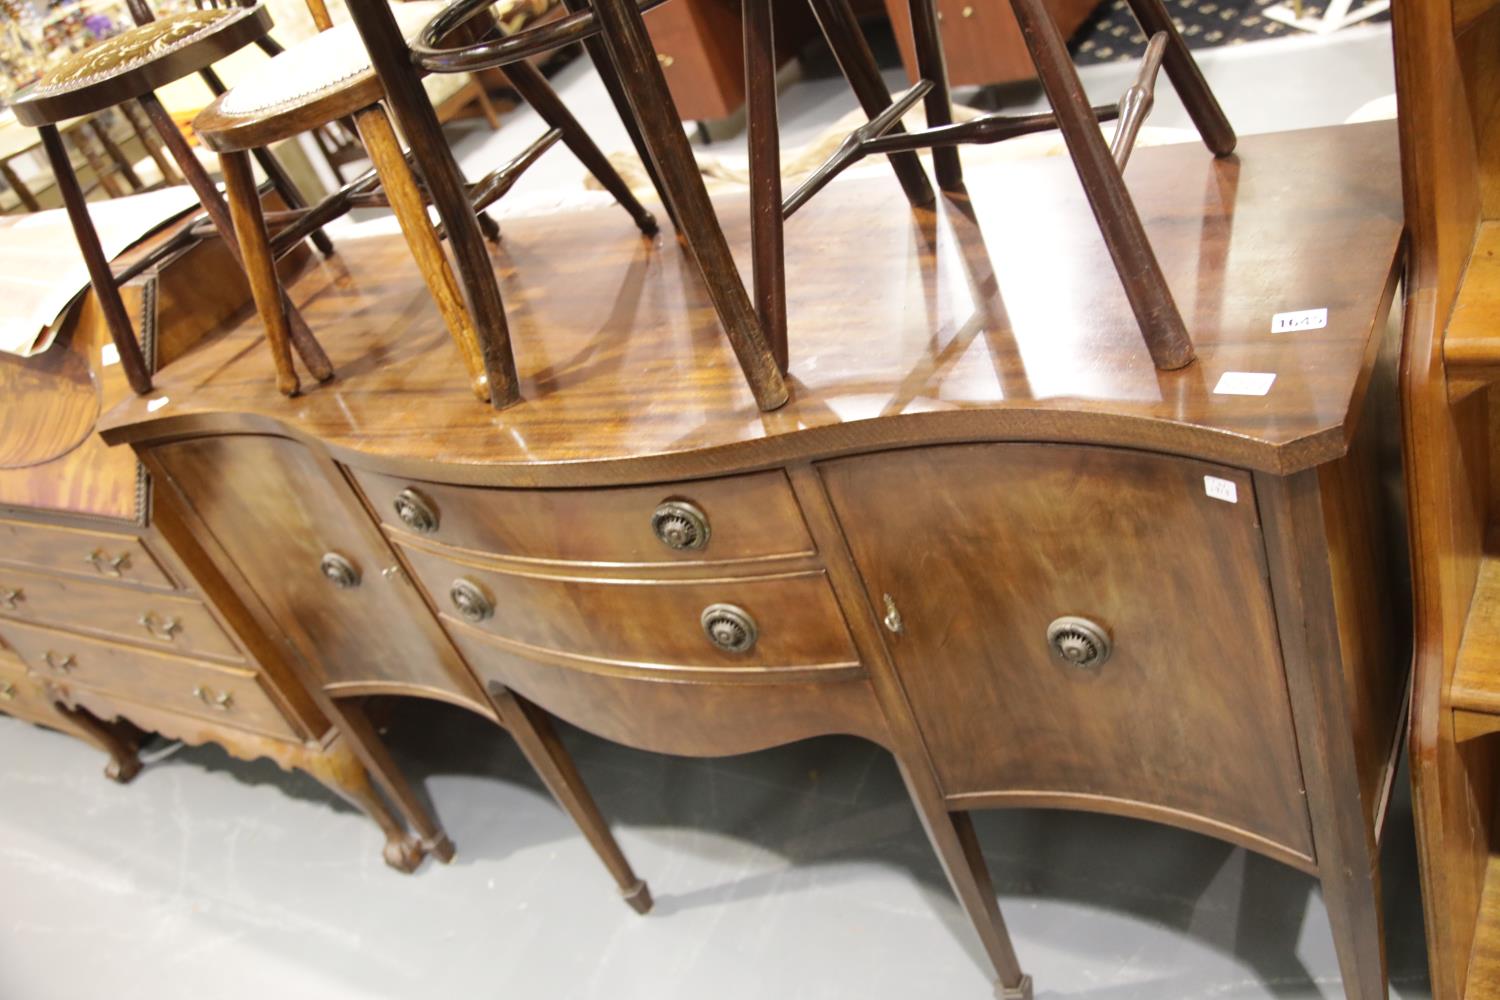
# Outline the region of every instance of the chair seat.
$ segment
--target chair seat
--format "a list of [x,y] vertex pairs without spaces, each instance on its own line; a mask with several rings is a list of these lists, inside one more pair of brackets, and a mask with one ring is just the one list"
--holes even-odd
[[[193,129],[206,145],[218,151],[230,151],[265,145],[345,116],[378,102],[384,94],[360,35],[352,23],[339,24],[289,48],[252,71],[196,118]],[[445,4],[440,0],[415,0],[390,5],[403,36],[412,39]]]
[[213,64],[217,60],[269,33],[272,18],[262,5],[249,8],[207,9],[174,14],[127,30],[63,60],[36,82],[15,95],[11,104],[19,122],[33,127],[99,111],[135,98]]

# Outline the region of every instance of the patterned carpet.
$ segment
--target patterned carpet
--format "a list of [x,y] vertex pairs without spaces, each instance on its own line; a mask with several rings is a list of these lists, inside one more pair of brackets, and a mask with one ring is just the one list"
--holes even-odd
[[[1279,0],[1165,0],[1189,47],[1206,48],[1235,45],[1250,41],[1303,33],[1296,29],[1262,16],[1261,11]],[[1125,0],[1107,0],[1091,20],[1081,27],[1069,43],[1079,65],[1137,59],[1143,51],[1146,39],[1133,17]],[[1326,3],[1308,0],[1303,5],[1304,16],[1317,16],[1325,9]],[[1373,22],[1389,21],[1388,13],[1372,17]]]

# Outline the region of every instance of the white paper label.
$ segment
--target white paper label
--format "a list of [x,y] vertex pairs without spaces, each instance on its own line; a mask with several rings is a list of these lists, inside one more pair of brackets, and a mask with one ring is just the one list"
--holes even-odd
[[1273,315],[1271,325],[1271,333],[1287,333],[1320,329],[1327,326],[1328,312],[1327,307],[1315,309],[1278,313]]
[[1275,373],[1248,372],[1231,372],[1222,373],[1213,391],[1216,394],[1262,396],[1269,392],[1276,378]]
[[1204,475],[1204,486],[1207,496],[1230,503],[1237,503],[1237,486],[1233,481],[1210,475]]
[[101,353],[103,366],[109,366],[119,363],[120,357],[117,346],[113,343],[107,343],[103,345]]
[[148,412],[155,412],[164,406],[169,402],[169,397],[164,396],[147,401],[146,407]]

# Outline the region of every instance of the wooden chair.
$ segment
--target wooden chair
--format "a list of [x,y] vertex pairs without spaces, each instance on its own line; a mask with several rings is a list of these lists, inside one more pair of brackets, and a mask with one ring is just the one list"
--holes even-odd
[[[787,368],[783,227],[786,219],[846,167],[867,155],[887,153],[912,205],[929,205],[933,197],[913,151],[931,147],[939,186],[950,194],[964,191],[957,145],[990,142],[1060,127],[1156,366],[1165,370],[1184,366],[1195,356],[1187,332],[1124,184],[1122,172],[1152,101],[1157,71],[1164,66],[1209,148],[1220,157],[1233,151],[1235,136],[1160,0],[1130,0],[1132,10],[1151,38],[1140,76],[1115,107],[1090,108],[1061,34],[1042,0],[1010,0],[1054,112],[1020,117],[995,113],[954,125],[934,0],[909,0],[920,81],[898,101],[891,100],[847,0],[811,0],[814,13],[868,119],[790,198],[782,198],[776,119],[774,28],[770,3],[743,3],[755,306],[763,336],[758,338],[734,327],[743,293],[731,264],[708,249],[710,285],[730,339],[765,345],[781,373]],[[663,0],[591,0],[592,10],[573,0],[570,18],[495,42],[444,49],[441,39],[494,0],[457,0],[425,30],[413,47],[418,65],[432,71],[472,70],[504,65],[566,42],[584,40],[616,100],[643,115],[633,136],[666,204],[685,198],[698,205],[701,180],[684,174],[683,152],[657,108],[665,93],[659,69],[649,66],[640,15]],[[928,126],[916,135],[902,132],[900,118],[917,100],[924,100]],[[764,407],[776,382],[749,364],[745,372]],[[1104,142],[1098,122],[1120,118],[1113,146]],[[630,93],[622,94],[621,74],[631,81]]]
[[[383,91],[353,25],[334,26],[321,0],[309,3],[320,33],[282,52],[222,96],[195,119],[194,130],[205,145],[219,153],[235,227],[276,365],[278,388],[290,396],[300,388],[291,356],[288,317],[273,263],[279,251],[294,244],[314,221],[320,224],[357,205],[386,204],[394,211],[416,262],[469,369],[473,391],[483,401],[491,398],[493,359],[500,357],[488,327],[472,322],[463,297],[426,211],[425,200],[382,104]],[[256,193],[246,153],[351,116],[374,168],[324,200],[302,221],[271,239]],[[655,219],[638,201],[538,71],[529,66],[514,70],[511,81],[551,128],[511,163],[475,184],[464,186],[468,217],[503,196],[529,165],[560,138],[614,195],[646,234],[656,232]],[[404,37],[413,35],[441,9],[441,3],[415,1],[393,5],[394,16]],[[493,238],[499,230],[484,216]]]
[[[93,285],[131,388],[140,395],[152,391],[150,372],[118,291],[118,285],[140,270],[139,264],[125,275],[116,275],[103,252],[89,216],[85,196],[58,131],[59,123],[133,101],[137,102],[186,181],[193,188],[211,223],[232,250],[236,247],[227,206],[154,91],[157,87],[196,72],[211,71],[213,62],[267,35],[271,21],[263,7],[192,10],[139,25],[63,61],[35,83],[16,94],[11,104],[20,123],[37,127]],[[292,313],[292,335],[310,369],[320,378],[332,377],[331,367],[299,316]],[[162,252],[175,252],[179,246],[165,246]]]

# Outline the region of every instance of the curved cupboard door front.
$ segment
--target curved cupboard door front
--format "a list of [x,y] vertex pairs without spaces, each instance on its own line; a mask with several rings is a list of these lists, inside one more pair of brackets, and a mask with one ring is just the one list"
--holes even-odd
[[1195,461],[1126,450],[1067,445],[973,444],[881,453],[821,463],[820,470],[873,605],[886,621],[888,647],[952,806],[1037,805],[1092,809],[1146,817],[1203,831],[1309,868],[1313,849],[1252,484],[1248,474]]

